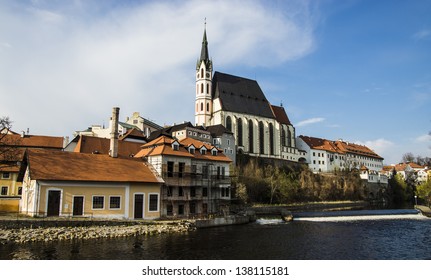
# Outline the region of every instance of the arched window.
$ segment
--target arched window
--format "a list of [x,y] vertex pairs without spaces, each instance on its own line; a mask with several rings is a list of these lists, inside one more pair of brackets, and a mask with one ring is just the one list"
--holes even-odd
[[259,132],[259,152],[260,154],[264,154],[264,126],[262,121],[260,121],[258,126]]
[[211,111],[209,109],[209,102],[207,102],[206,107],[207,112]]
[[203,111],[203,102],[201,102],[201,111]]
[[227,116],[226,119],[226,129],[231,132],[232,132],[232,121],[230,116]]
[[287,133],[287,143],[288,147],[292,147],[291,134],[290,130],[288,128]]
[[254,121],[250,120],[248,122],[248,134],[249,138],[248,139],[249,151],[250,153],[254,153],[254,135],[253,122]]
[[281,144],[282,146],[286,146],[286,131],[284,126],[282,126],[281,129]]
[[201,93],[203,93],[203,84],[200,85],[201,89]]
[[238,118],[237,123],[237,140],[238,146],[243,146],[243,128],[242,119],[240,118]]
[[205,77],[204,76],[204,71],[202,67],[201,69],[201,78]]
[[210,92],[209,88],[209,84],[206,84],[206,93],[209,94]]
[[269,125],[269,141],[270,155],[274,155],[274,132],[273,125],[271,122]]

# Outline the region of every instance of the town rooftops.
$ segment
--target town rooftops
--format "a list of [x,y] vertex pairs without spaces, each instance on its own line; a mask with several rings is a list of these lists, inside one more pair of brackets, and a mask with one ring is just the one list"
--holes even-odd
[[[211,145],[195,139],[191,138],[185,138],[179,141],[166,136],[160,136],[160,137],[150,142],[143,145],[141,151],[136,154],[135,157],[166,156],[171,156],[191,158],[202,160],[218,161],[227,162],[232,162],[222,151]],[[213,156],[213,150],[215,154]]]
[[[77,141],[77,145],[73,151],[80,153],[104,154],[108,155],[110,148],[110,139],[88,136],[81,135],[76,137],[73,141]],[[118,156],[123,158],[127,158],[132,157],[140,150],[142,143],[133,142],[121,140],[118,143]]]
[[10,134],[2,135],[2,145],[12,146],[22,148],[34,148],[55,149],[59,150],[63,149],[64,139],[63,137],[46,136],[34,135],[22,135],[13,133],[15,134]]
[[216,125],[214,125],[206,127],[207,128],[202,128],[209,132],[210,132],[212,137],[219,137],[226,133],[229,134],[233,134],[231,131],[227,130],[228,129],[224,126],[220,124]]
[[332,141],[324,139],[300,135],[299,137],[312,149],[319,150],[325,150],[334,153],[345,153],[341,151],[340,151]]
[[352,154],[369,157],[375,158],[383,160],[384,159],[367,147],[365,146],[352,143],[340,140],[334,141],[313,137],[305,136],[301,135],[300,137],[310,148],[318,150],[322,150],[334,153],[345,154]]
[[[107,155],[99,155],[59,151],[47,150],[28,150],[25,162],[22,167],[28,166],[31,180],[62,181],[103,182],[126,182],[159,183],[163,181],[155,176],[142,160],[130,159],[113,158]],[[20,174],[20,178],[25,170],[21,169]]]
[[213,100],[214,99],[220,98],[222,108],[225,111],[248,114],[274,119],[274,116],[269,103],[261,89],[257,81],[222,73],[216,71],[213,78],[212,91]]

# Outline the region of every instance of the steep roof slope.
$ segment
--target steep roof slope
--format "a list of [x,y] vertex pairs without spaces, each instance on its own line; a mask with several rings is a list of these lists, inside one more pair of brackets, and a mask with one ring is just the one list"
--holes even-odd
[[274,116],[269,103],[257,82],[249,79],[222,73],[215,71],[213,79],[213,90],[212,88],[213,99],[220,98],[223,110],[233,112],[253,115],[270,118],[274,119]]

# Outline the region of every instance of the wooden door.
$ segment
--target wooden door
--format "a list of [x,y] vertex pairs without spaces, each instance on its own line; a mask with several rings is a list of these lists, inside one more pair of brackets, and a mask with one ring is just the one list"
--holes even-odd
[[84,203],[83,205],[84,199],[84,197],[82,196],[75,196],[73,199],[73,216],[82,216],[83,214],[83,209]]
[[142,219],[144,216],[144,195],[142,194],[135,194],[134,197],[134,219]]
[[47,216],[59,216],[60,210],[60,203],[61,191],[57,190],[49,190],[48,193],[47,212]]

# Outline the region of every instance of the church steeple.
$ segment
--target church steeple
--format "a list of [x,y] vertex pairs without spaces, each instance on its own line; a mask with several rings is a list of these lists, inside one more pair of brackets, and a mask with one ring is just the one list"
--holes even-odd
[[212,62],[209,57],[208,47],[208,43],[206,31],[206,19],[203,37],[200,57],[197,62],[196,67],[196,84],[195,115],[195,125],[210,125],[213,104],[212,103],[211,88],[212,90]]

